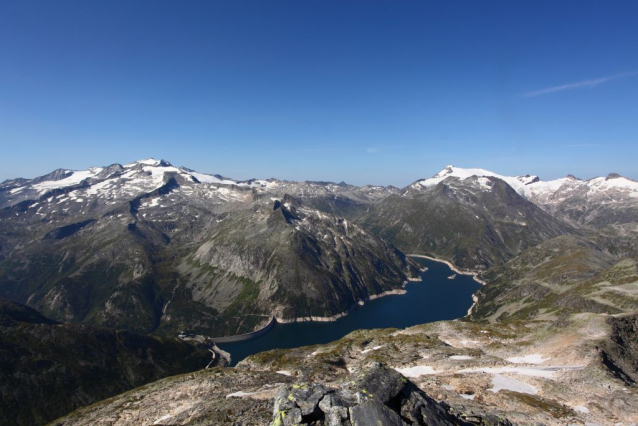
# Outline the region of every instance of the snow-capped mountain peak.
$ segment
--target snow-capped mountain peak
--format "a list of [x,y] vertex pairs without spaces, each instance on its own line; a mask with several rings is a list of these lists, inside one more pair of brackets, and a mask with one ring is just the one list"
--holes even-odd
[[438,184],[448,178],[456,178],[464,180],[474,176],[479,177],[494,177],[502,180],[506,182],[521,195],[525,196],[529,195],[529,191],[526,187],[533,182],[539,181],[538,177],[528,175],[519,177],[505,176],[480,168],[464,168],[456,167],[452,165],[448,165],[442,170],[433,176],[432,178],[420,180],[414,183],[412,188],[427,188]]
[[296,182],[279,181],[274,179],[252,179],[244,181],[235,180],[216,174],[201,173],[186,167],[175,167],[169,161],[147,158],[122,165],[117,163],[106,167],[93,167],[86,170],[75,170],[59,169],[46,175],[33,179],[13,179],[0,184],[0,207],[12,206],[24,201],[40,201],[39,208],[45,203],[51,208],[41,210],[39,214],[44,215],[49,211],[73,212],[78,209],[93,209],[99,204],[104,210],[160,189],[164,194],[170,185],[170,191],[183,197],[200,199],[202,203],[246,202],[253,195],[251,191],[299,194],[308,196],[312,194],[320,196],[350,193],[357,197],[378,199],[397,189],[364,187],[360,188],[330,183]]
[[92,167],[86,170],[65,170],[65,177],[61,179],[44,180],[33,185],[33,188],[42,192],[45,192],[49,190],[80,184],[83,180],[97,176],[104,168]]
[[[572,222],[589,223],[609,213],[597,213],[587,216],[583,212],[598,212],[600,206],[619,206],[630,213],[622,213],[629,218],[638,207],[638,182],[613,173],[606,176],[583,180],[571,176],[544,182],[534,175],[512,176],[501,175],[482,168],[463,168],[449,165],[430,178],[417,181],[402,191],[395,188],[379,187],[361,187],[325,182],[291,182],[272,179],[265,180],[255,179],[240,181],[213,174],[202,173],[185,167],[176,167],[167,161],[147,158],[123,165],[115,164],[104,167],[92,167],[85,170],[58,169],[46,175],[33,179],[14,179],[0,184],[0,207],[12,206],[25,201],[39,202],[38,214],[44,217],[48,212],[65,212],[69,214],[75,211],[87,212],[99,205],[104,210],[160,189],[166,185],[170,186],[173,199],[178,202],[177,194],[184,199],[197,198],[203,203],[249,202],[250,198],[259,193],[271,193],[277,195],[289,194],[302,197],[347,196],[362,202],[381,199],[393,193],[400,193],[407,198],[433,187],[449,179],[457,185],[467,186],[468,190],[492,191],[494,187],[489,181],[495,179],[503,180],[520,195],[553,214],[560,209],[559,215]],[[165,194],[166,188],[160,191]]]
[[433,178],[437,178],[444,177],[448,176],[454,173],[454,171],[455,167],[453,165],[449,165],[447,166],[439,172],[433,176]]
[[445,178],[450,177],[457,177],[461,179],[465,179],[474,176],[480,177],[485,176],[498,176],[494,173],[481,168],[464,168],[456,167],[452,165],[448,165],[442,170],[436,174],[431,179]]
[[535,175],[529,175],[519,176],[516,178],[521,182],[526,185],[529,185],[540,181],[539,177]]
[[124,167],[127,168],[134,167],[140,165],[146,166],[161,167],[170,167],[173,165],[167,161],[162,159],[158,160],[153,158],[146,158],[148,159],[143,159],[135,161],[131,163],[125,164]]
[[537,175],[511,176],[502,175],[480,168],[462,168],[449,165],[431,178],[419,180],[409,187],[414,190],[426,189],[436,185],[449,178],[456,178],[462,181],[471,177],[493,177],[503,180],[522,196],[540,205],[546,205],[580,194],[580,196],[594,199],[604,197],[611,199],[628,198],[638,199],[638,182],[629,179],[614,173],[610,174],[606,177],[598,177],[586,180],[582,180],[570,175],[566,177],[549,181],[542,181]]

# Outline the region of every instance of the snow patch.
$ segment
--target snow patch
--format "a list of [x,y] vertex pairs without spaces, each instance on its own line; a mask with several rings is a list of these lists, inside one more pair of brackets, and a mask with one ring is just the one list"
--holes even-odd
[[173,417],[170,415],[165,415],[155,421],[153,424],[154,425],[159,425],[163,423],[165,421]]
[[495,393],[499,392],[501,390],[508,390],[526,394],[535,395],[538,393],[538,389],[533,386],[521,381],[511,378],[499,375],[495,375],[492,379],[492,383],[493,387],[489,390]]
[[379,345],[381,346],[374,346],[374,347],[362,350],[361,353],[364,354],[373,351],[375,351],[383,347],[383,345]]
[[89,170],[79,171],[72,171],[71,175],[63,179],[55,181],[46,181],[33,185],[33,188],[42,192],[50,190],[76,185],[80,183],[84,180],[93,177],[99,173],[103,169],[99,168],[94,168]]
[[585,367],[576,364],[575,366],[553,366],[531,367],[486,367],[466,369],[460,370],[459,373],[477,373],[481,372],[491,374],[511,373],[526,376],[548,378],[552,378],[557,371],[566,370],[578,370]]
[[432,367],[428,366],[413,366],[415,367],[399,368],[395,368],[396,371],[400,373],[406,377],[410,377],[415,378],[423,375],[427,375],[438,374]]
[[210,183],[229,185],[237,185],[237,182],[232,180],[226,179],[220,179],[215,176],[196,172],[189,172],[190,175],[196,178],[199,182],[203,183],[212,184]]
[[242,398],[240,397],[249,396],[255,394],[255,392],[249,392],[239,391],[226,395],[226,397],[227,399],[233,397]]
[[491,181],[485,177],[481,177],[477,179],[480,186],[480,188],[484,191],[490,191],[492,187],[491,186]]
[[147,207],[154,207],[158,206],[160,199],[161,198],[152,198],[148,204],[147,203]]
[[[506,182],[520,194],[522,195],[530,193],[529,186],[522,182],[517,177],[503,176],[487,170],[479,168],[461,168],[452,166],[448,166],[431,178],[422,180],[417,182],[420,186],[427,188],[436,185],[446,179],[452,177],[459,178],[460,180],[464,180],[474,176],[479,177],[494,177],[502,180]],[[491,190],[491,186],[488,186],[487,179],[483,181],[479,181],[479,183],[484,190]]]
[[160,160],[156,160],[152,158],[147,158],[149,159],[142,159],[130,164],[131,165],[137,164],[141,164],[157,166],[160,164]]
[[539,364],[540,364],[552,358],[545,358],[540,354],[531,354],[523,356],[507,358],[506,361],[513,363]]

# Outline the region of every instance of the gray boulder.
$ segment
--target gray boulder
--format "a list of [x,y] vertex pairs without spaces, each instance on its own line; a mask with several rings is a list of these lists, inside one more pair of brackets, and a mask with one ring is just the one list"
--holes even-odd
[[374,364],[370,367],[354,371],[340,383],[338,388],[329,388],[323,385],[305,383],[281,386],[275,397],[272,426],[301,425],[349,426],[368,425],[430,425],[441,426],[462,424],[456,417],[448,413],[445,407],[428,396],[398,372],[381,364]]

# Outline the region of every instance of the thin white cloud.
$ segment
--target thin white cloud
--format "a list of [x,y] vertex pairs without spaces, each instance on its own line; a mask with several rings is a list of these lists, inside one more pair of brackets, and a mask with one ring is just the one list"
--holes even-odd
[[631,71],[633,72],[628,72],[600,78],[597,79],[585,80],[579,82],[561,85],[525,93],[522,96],[527,98],[569,90],[593,87],[597,86],[606,82],[620,78],[638,75],[638,71]]

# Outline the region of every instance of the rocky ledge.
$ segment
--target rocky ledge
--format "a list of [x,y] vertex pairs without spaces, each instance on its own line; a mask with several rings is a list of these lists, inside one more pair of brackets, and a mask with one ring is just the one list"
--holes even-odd
[[275,395],[272,426],[309,425],[342,426],[371,425],[399,426],[408,425],[427,425],[438,426],[475,424],[501,426],[511,425],[510,421],[491,415],[465,418],[453,414],[445,403],[439,403],[420,390],[416,385],[394,370],[379,363],[375,363],[369,367],[355,370],[334,388],[315,383],[303,383],[282,385]]

